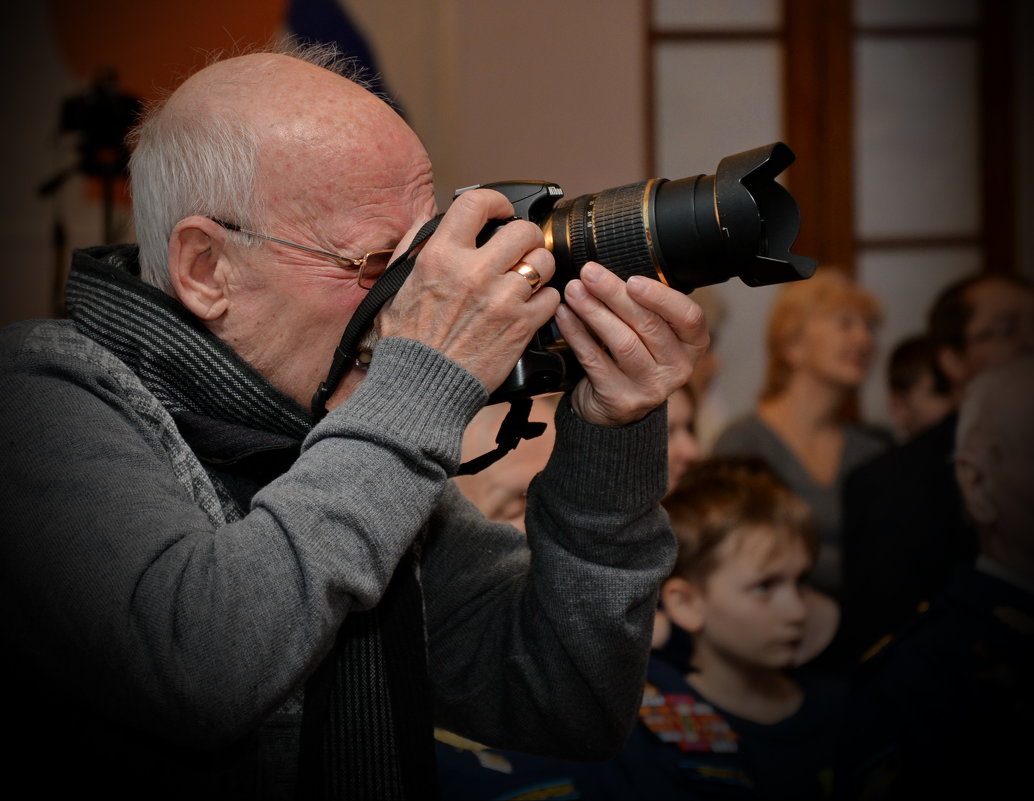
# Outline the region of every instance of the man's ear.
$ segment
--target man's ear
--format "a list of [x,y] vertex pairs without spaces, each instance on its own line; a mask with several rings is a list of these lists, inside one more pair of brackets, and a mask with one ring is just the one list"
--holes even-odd
[[664,610],[672,622],[692,634],[698,633],[704,626],[704,609],[702,588],[698,584],[679,577],[671,577],[664,582],[661,588],[661,599]]
[[196,215],[180,220],[174,228],[170,237],[168,252],[169,274],[176,293],[181,302],[195,315],[204,321],[213,321],[224,314],[229,305],[223,278],[223,273],[219,268],[220,259],[223,255],[226,238],[224,229],[208,218]]

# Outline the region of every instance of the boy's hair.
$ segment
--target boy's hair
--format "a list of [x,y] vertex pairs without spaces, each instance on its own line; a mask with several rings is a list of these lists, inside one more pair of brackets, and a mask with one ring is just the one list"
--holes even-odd
[[934,383],[934,393],[945,397],[951,393],[951,383],[940,369],[936,357],[936,347],[932,338],[925,335],[913,335],[899,342],[892,351],[888,359],[887,370],[887,380],[890,390],[895,393],[906,394],[913,388],[926,372],[931,373]]
[[818,546],[818,536],[814,518],[807,504],[779,479],[762,459],[751,457],[713,457],[693,464],[676,489],[663,500],[678,542],[678,556],[671,575],[702,584],[718,565],[716,551],[722,543],[750,528],[764,526],[774,528],[780,540],[801,538],[814,561]]

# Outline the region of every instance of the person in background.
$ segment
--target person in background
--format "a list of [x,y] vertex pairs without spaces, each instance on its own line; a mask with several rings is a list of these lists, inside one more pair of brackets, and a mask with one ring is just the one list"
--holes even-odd
[[671,577],[662,585],[661,602],[673,625],[691,634],[692,650],[685,675],[676,677],[655,659],[647,677],[665,703],[639,716],[662,741],[679,743],[670,730],[679,704],[689,704],[693,729],[684,729],[686,749],[679,764],[708,798],[708,785],[722,786],[719,776],[738,776],[751,799],[830,798],[832,760],[831,735],[836,726],[845,683],[807,665],[831,640],[836,622],[827,598],[813,589],[809,579],[819,545],[816,522],[809,506],[758,457],[713,457],[695,463],[678,489],[664,500],[679,541],[679,555]]
[[887,368],[887,382],[889,409],[899,441],[906,441],[944,419],[954,408],[951,385],[937,365],[936,354],[932,339],[925,335],[914,335],[899,342],[889,356]]
[[821,543],[813,577],[815,585],[837,600],[841,592],[841,488],[848,473],[889,446],[889,436],[850,419],[853,398],[871,369],[875,345],[875,331],[882,317],[878,300],[836,268],[824,267],[808,280],[788,284],[780,290],[771,309],[767,330],[767,370],[756,411],[732,423],[716,441],[712,455],[751,455],[763,458],[788,485],[810,505],[818,523]]
[[702,456],[696,432],[696,422],[699,409],[698,398],[692,384],[685,384],[668,397],[668,426],[667,449],[668,473],[668,492],[672,491],[682,479],[689,467]]
[[703,308],[709,327],[710,345],[697,363],[690,379],[690,385],[697,402],[697,410],[695,416],[695,435],[701,455],[709,454],[715,441],[728,423],[727,404],[721,396],[716,383],[722,367],[720,352],[722,332],[729,314],[728,307],[715,286],[707,285],[693,291],[690,296]]
[[967,515],[974,521],[979,544],[977,558],[959,569],[928,609],[904,628],[861,667],[848,709],[837,772],[840,796],[846,799],[979,798],[1018,799],[1029,794],[1029,762],[1034,740],[1034,532],[1034,355],[1028,354],[985,370],[968,383],[957,418],[953,467]]
[[639,719],[619,757],[593,765],[538,759],[522,753],[494,750],[455,740],[440,742],[442,797],[456,800],[492,798],[559,797],[591,801],[641,799],[826,799],[832,787],[833,737],[844,689],[843,681],[801,665],[833,635],[826,619],[813,619],[808,578],[817,546],[815,523],[809,509],[760,459],[732,457],[704,459],[693,464],[665,501],[680,547],[675,569],[662,586],[661,601],[674,629],[688,633],[694,645],[686,663],[677,664],[655,652],[650,662]]
[[[533,398],[529,420],[546,425],[540,436],[520,441],[516,448],[494,463],[476,473],[457,476],[454,480],[458,488],[489,520],[508,523],[521,531],[525,530],[524,516],[529,488],[535,476],[545,467],[555,441],[554,417],[561,394],[547,394]],[[667,403],[667,486],[670,490],[700,455],[694,429],[696,404],[691,386],[687,384],[679,388],[669,396]],[[489,405],[477,413],[465,431],[461,453],[464,463],[494,449],[496,436],[509,407],[506,403]]]
[[927,333],[933,345],[938,369],[949,382],[953,410],[932,427],[864,464],[845,480],[843,501],[845,588],[842,604],[843,619],[831,651],[846,666],[855,665],[874,647],[912,620],[944,588],[955,570],[973,560],[977,549],[976,531],[965,515],[952,463],[955,446],[957,406],[969,382],[986,370],[1034,350],[1034,286],[1021,277],[1002,273],[977,273],[946,286],[935,299],[928,313]]
[[[440,727],[436,733],[441,788],[445,799],[481,799],[491,792],[540,784],[560,792],[569,792],[569,777],[557,771],[561,763],[527,754],[493,749]],[[555,435],[552,418],[559,395],[535,396],[530,420],[544,422],[548,425],[542,436],[520,442],[515,449],[487,468],[455,479],[457,486],[490,520],[509,524],[523,531],[528,488],[547,463]],[[696,403],[692,386],[687,382],[668,397],[667,482],[668,492],[673,490],[699,455],[695,434]],[[485,407],[473,419],[465,432],[462,453],[465,461],[494,449],[496,432],[508,408],[503,404]],[[683,660],[688,652],[688,635],[673,628],[658,604],[654,621],[652,647],[668,658]]]
[[[533,477],[544,468],[552,451],[555,440],[554,416],[562,394],[549,394],[533,397],[529,422],[544,424],[543,432],[538,436],[520,441],[517,447],[500,459],[476,473],[457,476],[454,480],[458,488],[489,520],[508,523],[525,532],[525,513],[529,488]],[[461,453],[462,462],[466,462],[496,449],[496,436],[510,407],[505,402],[484,407],[465,429]]]

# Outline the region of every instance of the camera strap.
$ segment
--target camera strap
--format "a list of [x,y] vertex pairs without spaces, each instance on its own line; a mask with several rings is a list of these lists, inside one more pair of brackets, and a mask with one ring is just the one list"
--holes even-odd
[[408,249],[391,264],[368,292],[353,314],[344,332],[337,348],[326,380],[320,384],[311,401],[311,407],[314,423],[318,423],[327,413],[326,403],[359,355],[359,345],[363,336],[372,325],[377,314],[383,305],[398,292],[415,264],[416,252],[436,229],[443,215],[439,214],[423,225],[414,238]]
[[[413,268],[418,250],[436,229],[443,215],[439,214],[422,226],[407,250],[396,259],[368,292],[353,314],[336,349],[326,380],[322,382],[312,398],[311,408],[314,424],[319,422],[327,413],[326,403],[359,355],[359,343],[384,304],[399,291]],[[528,421],[533,401],[529,398],[518,398],[510,401],[511,408],[504,419],[496,438],[497,448],[460,465],[457,475],[469,475],[479,472],[497,461],[517,446],[522,439],[534,439],[546,430],[546,423]]]
[[479,472],[497,461],[518,445],[521,439],[533,439],[545,432],[548,424],[541,422],[530,422],[529,417],[532,406],[532,398],[517,398],[510,401],[510,409],[504,419],[496,436],[497,448],[460,465],[456,475],[471,475]]

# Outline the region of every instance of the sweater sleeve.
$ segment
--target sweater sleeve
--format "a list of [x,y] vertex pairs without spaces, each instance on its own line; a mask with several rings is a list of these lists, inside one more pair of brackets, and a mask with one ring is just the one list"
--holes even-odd
[[477,379],[433,350],[408,340],[384,340],[366,378],[350,399],[311,431],[293,468],[256,494],[250,512],[240,521],[220,526],[198,501],[205,489],[185,486],[181,462],[194,457],[170,446],[179,436],[159,404],[145,410],[127,401],[127,383],[102,360],[107,351],[55,352],[24,333],[4,354],[4,385],[0,395],[0,511],[6,523],[0,554],[0,588],[4,602],[4,638],[54,685],[96,705],[105,716],[174,741],[215,747],[232,742],[256,727],[299,686],[331,646],[337,628],[350,610],[367,608],[377,603],[400,557],[424,527],[458,461],[462,430],[487,396]]
[[451,488],[436,511],[425,557],[423,580],[430,633],[430,670],[435,684],[438,724],[488,745],[577,760],[604,759],[618,752],[632,727],[641,700],[658,587],[673,566],[676,543],[660,503],[666,480],[666,420],[663,408],[632,425],[616,428],[593,427],[576,418],[565,398],[557,413],[557,440],[551,461],[530,487],[525,536],[509,525],[488,523]]

